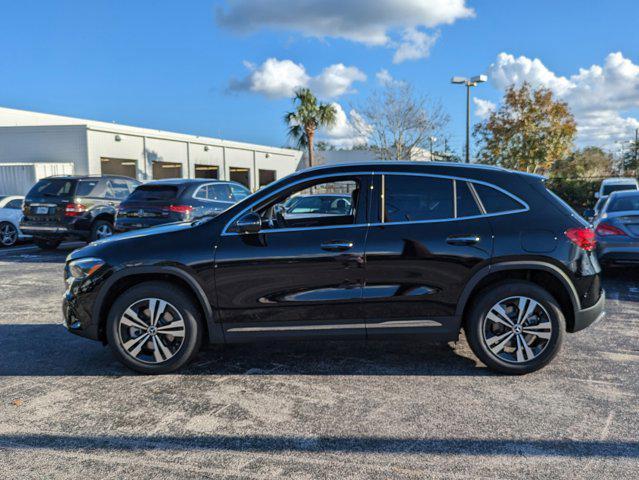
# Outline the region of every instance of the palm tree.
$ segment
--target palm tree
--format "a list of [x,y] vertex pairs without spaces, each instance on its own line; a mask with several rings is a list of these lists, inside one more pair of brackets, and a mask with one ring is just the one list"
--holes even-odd
[[334,125],[336,121],[337,109],[331,104],[318,103],[317,99],[310,89],[306,88],[299,88],[295,93],[293,101],[296,106],[295,111],[289,112],[284,116],[284,120],[289,128],[288,133],[289,137],[295,140],[299,148],[307,148],[308,152],[309,167],[313,166],[314,160],[314,150],[313,145],[315,133],[318,128],[325,127],[330,127]]

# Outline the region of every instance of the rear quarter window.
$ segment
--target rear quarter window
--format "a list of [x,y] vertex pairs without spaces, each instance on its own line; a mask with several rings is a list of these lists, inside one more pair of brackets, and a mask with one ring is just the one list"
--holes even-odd
[[501,213],[505,212],[521,210],[526,208],[523,204],[516,200],[512,197],[494,188],[481,184],[473,183],[475,190],[487,214]]

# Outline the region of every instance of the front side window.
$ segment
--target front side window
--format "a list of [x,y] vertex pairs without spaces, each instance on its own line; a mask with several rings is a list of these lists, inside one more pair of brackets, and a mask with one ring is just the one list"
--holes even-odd
[[22,207],[22,200],[18,199],[15,199],[10,201],[6,204],[5,208],[12,209],[16,209],[20,210]]
[[433,177],[408,175],[384,175],[384,221],[388,223],[413,221],[438,220],[454,218],[453,193],[453,180],[449,179]]
[[525,209],[525,206],[510,196],[496,189],[489,186],[477,183],[474,183],[473,185],[485,210],[489,214],[500,213],[514,211]]

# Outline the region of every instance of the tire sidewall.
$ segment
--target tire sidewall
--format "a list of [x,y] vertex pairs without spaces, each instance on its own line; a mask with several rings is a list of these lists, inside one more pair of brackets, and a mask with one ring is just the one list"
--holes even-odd
[[[560,349],[566,327],[565,318],[559,305],[552,295],[542,288],[530,282],[518,281],[499,284],[484,291],[473,305],[465,327],[467,338],[470,345],[475,354],[490,368],[502,373],[515,374],[526,374],[537,370],[545,366],[556,356]],[[487,314],[494,305],[507,298],[515,296],[525,296],[533,299],[541,304],[547,310],[552,326],[552,335],[543,352],[533,360],[522,364],[507,362],[494,355],[490,350],[483,339],[484,320]]]
[[[149,282],[131,288],[116,299],[107,317],[106,331],[108,344],[117,358],[128,367],[145,374],[157,374],[168,373],[176,370],[190,362],[200,349],[202,338],[202,329],[199,310],[185,291],[180,288],[167,283],[157,282]],[[167,301],[177,309],[182,316],[185,326],[185,339],[179,351],[169,360],[160,364],[150,364],[136,360],[127,353],[121,344],[118,328],[119,320],[126,309],[131,305],[145,298],[157,298]]]

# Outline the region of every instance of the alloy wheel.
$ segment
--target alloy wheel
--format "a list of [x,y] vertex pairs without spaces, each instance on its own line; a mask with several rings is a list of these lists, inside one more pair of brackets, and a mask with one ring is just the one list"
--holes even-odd
[[533,299],[522,296],[515,296],[501,300],[492,307],[484,318],[482,328],[483,340],[487,348],[493,355],[501,360],[512,363],[522,363],[529,362],[539,357],[551,340],[553,332],[551,319],[546,309],[538,302]]
[[118,322],[118,331],[120,344],[123,350],[135,360],[150,364],[158,364],[168,361],[176,355],[184,343],[186,331],[183,317],[173,305],[163,300],[156,298],[145,298],[134,303],[125,310]]
[[109,224],[104,224],[99,226],[98,226],[96,230],[96,237],[99,239],[105,238],[111,236],[113,232],[112,233],[112,229]]
[[5,223],[0,226],[0,242],[5,246],[11,246],[16,243],[18,235],[17,230],[15,226],[9,223]]

